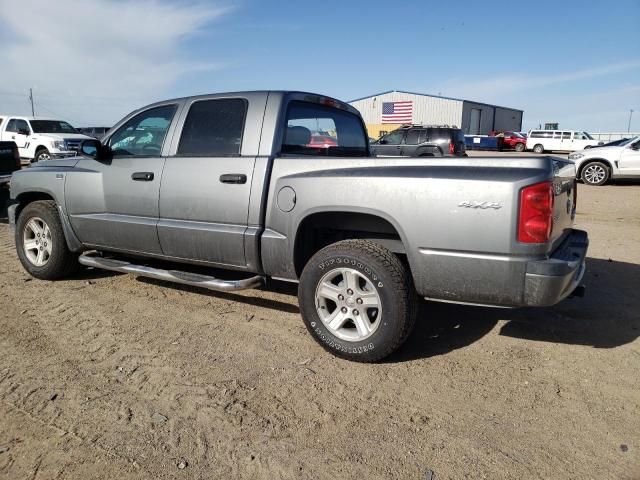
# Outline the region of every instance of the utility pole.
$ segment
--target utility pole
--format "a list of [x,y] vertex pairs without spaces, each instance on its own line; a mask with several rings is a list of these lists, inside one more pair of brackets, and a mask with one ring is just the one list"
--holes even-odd
[[630,113],[629,117],[627,133],[631,132],[630,131],[630,127],[631,123],[632,115],[634,111],[633,109],[630,109]]
[[31,104],[32,116],[35,117],[34,105],[32,88],[30,88],[30,90],[29,99]]

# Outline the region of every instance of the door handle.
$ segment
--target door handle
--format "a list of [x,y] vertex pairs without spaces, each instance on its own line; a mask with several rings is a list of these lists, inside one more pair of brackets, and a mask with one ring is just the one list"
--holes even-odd
[[154,173],[152,172],[134,172],[131,176],[132,180],[137,181],[152,181],[154,178]]
[[237,184],[245,184],[247,180],[247,176],[244,174],[224,174],[219,177],[220,183]]

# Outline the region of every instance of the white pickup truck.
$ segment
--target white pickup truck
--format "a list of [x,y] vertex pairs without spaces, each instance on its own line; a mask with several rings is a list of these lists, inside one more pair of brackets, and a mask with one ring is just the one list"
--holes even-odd
[[68,123],[60,120],[4,115],[0,114],[0,141],[14,141],[18,147],[20,158],[31,163],[56,158],[64,158],[76,155],[79,146],[82,141],[92,138],[80,133]]

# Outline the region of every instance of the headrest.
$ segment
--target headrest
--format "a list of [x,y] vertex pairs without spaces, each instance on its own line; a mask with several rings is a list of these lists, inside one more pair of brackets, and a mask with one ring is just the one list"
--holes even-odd
[[311,139],[311,131],[305,127],[299,126],[294,126],[292,127],[287,127],[284,143],[286,145],[298,145],[303,146],[309,144]]

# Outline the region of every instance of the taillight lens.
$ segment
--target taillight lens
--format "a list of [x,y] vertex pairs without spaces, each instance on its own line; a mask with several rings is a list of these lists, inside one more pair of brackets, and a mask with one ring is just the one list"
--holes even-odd
[[520,208],[518,228],[518,241],[525,243],[544,243],[548,241],[550,237],[553,225],[553,212],[554,196],[553,185],[551,181],[547,181],[523,188],[520,193]]
[[452,141],[449,145],[449,153],[453,155],[455,152],[455,145]]
[[20,170],[21,168],[21,161],[19,153],[19,151],[16,147],[14,150],[14,155],[16,170]]

